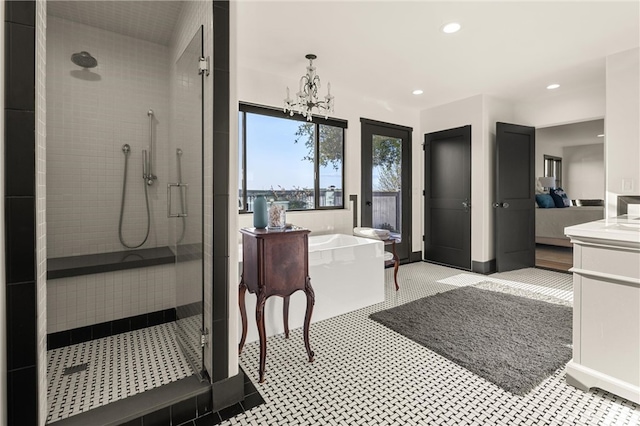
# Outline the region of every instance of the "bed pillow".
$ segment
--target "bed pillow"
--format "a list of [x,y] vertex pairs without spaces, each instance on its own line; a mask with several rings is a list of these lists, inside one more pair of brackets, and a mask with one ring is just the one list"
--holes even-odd
[[550,194],[536,194],[536,202],[539,208],[555,208],[556,206],[554,201]]
[[571,201],[566,194],[562,188],[554,188],[550,190],[550,194],[557,208],[571,207]]

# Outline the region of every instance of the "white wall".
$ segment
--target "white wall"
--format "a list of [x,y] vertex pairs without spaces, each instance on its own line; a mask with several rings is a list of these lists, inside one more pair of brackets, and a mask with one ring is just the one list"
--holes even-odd
[[571,92],[564,91],[563,87],[559,88],[557,93],[552,96],[546,96],[536,101],[513,103],[513,109],[514,119],[517,124],[532,126],[538,128],[592,120],[604,117],[605,113],[605,84]]
[[[233,314],[238,304],[238,291],[239,277],[236,273],[239,260],[237,240],[239,226],[238,221],[237,207],[235,203],[229,201],[228,212],[228,222],[229,226],[227,240],[229,252],[228,277],[229,284],[228,299],[229,303],[228,330],[229,339],[228,343],[229,377],[238,374],[238,334],[239,324],[238,315]],[[238,114],[237,51],[237,36],[236,32],[237,12],[237,2],[231,1],[229,5],[229,101],[229,139],[230,143],[229,150],[229,194],[238,194],[238,183],[235,178],[238,174],[238,145],[232,142],[238,140],[238,126],[233,124],[237,121]],[[228,200],[234,200],[231,195]]]
[[37,265],[36,269],[37,289],[37,358],[38,380],[38,417],[40,424],[44,425],[48,414],[47,391],[47,332],[47,294],[46,265],[47,254],[46,197],[46,162],[47,134],[46,73],[46,29],[48,24],[45,1],[36,2],[36,44],[35,48],[36,60],[36,86],[35,113],[36,133],[35,138],[36,148],[36,252]]
[[[57,257],[124,250],[119,240],[118,230],[125,156],[121,147],[126,143],[131,146],[128,164],[128,176],[123,224],[123,236],[128,245],[138,245],[145,237],[147,218],[142,172],[142,150],[150,147],[148,108],[154,110],[154,174],[158,175],[157,183],[147,188],[151,210],[151,228],[149,239],[143,247],[167,246],[166,189],[167,178],[166,159],[169,123],[168,92],[169,75],[168,47],[50,16],[47,25],[47,182],[47,216],[48,256]],[[71,53],[87,50],[98,60],[98,67],[85,71],[70,61]]]
[[162,310],[176,307],[176,297],[174,271],[174,264],[87,275],[49,280],[47,296],[47,332],[52,333]]
[[567,146],[563,148],[562,160],[563,168],[563,188],[570,199],[599,199],[604,200],[605,186],[604,149],[604,143],[599,144],[572,146]]
[[607,86],[606,103],[605,146],[606,176],[606,217],[617,216],[617,195],[640,195],[640,127],[639,123],[640,111],[640,49],[636,48],[608,56],[606,64],[606,82]]
[[[352,234],[353,224],[353,207],[348,200],[350,194],[357,194],[359,204],[361,201],[361,129],[360,118],[364,118],[412,127],[412,186],[411,190],[412,204],[412,251],[419,251],[422,247],[422,225],[420,221],[422,198],[422,137],[419,131],[419,115],[417,111],[397,106],[370,95],[356,94],[349,91],[347,83],[341,84],[340,76],[323,75],[321,57],[315,64],[323,82],[331,82],[332,94],[336,97],[333,117],[348,120],[348,127],[345,132],[345,159],[344,163],[345,183],[344,193],[345,203],[345,210],[302,212],[287,212],[287,222],[308,228],[315,234],[338,233]],[[273,107],[282,107],[286,87],[297,85],[297,80],[304,72],[305,63],[301,63],[300,68],[292,71],[297,77],[288,78],[268,74],[254,69],[239,67],[237,81],[237,100]],[[239,215],[238,227],[252,226],[252,216],[248,214]],[[234,179],[238,175],[237,160],[232,160],[230,176]],[[232,124],[237,123],[237,119],[232,119]],[[235,241],[240,239],[238,231]],[[359,215],[362,209],[358,206]]]
[[[565,171],[571,160],[564,158],[564,152],[565,148],[578,146],[603,144],[604,139],[597,136],[604,133],[604,119],[598,119],[562,125],[545,127],[536,129],[536,157],[535,161],[536,173],[536,178],[544,175],[544,155],[549,155],[562,158],[563,175],[561,184],[564,190],[569,190],[570,184],[567,180]],[[602,188],[602,193],[597,197],[592,198],[604,199],[604,158],[601,164],[602,170],[598,172],[602,176],[602,180],[597,188]],[[571,191],[566,193],[572,198],[587,198],[585,197],[574,197]]]
[[421,130],[422,134],[468,125],[472,125],[471,144],[471,253],[472,261],[483,262],[492,260],[495,255],[493,229],[493,211],[492,207],[494,191],[494,169],[495,125],[496,121],[511,122],[511,108],[509,103],[482,94],[469,98],[421,111]]

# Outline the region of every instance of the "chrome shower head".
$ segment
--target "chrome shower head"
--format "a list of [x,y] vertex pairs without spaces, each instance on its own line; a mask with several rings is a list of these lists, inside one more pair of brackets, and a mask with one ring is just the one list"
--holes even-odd
[[97,60],[86,51],[80,51],[82,52],[71,54],[71,61],[75,64],[84,68],[93,68],[97,66]]

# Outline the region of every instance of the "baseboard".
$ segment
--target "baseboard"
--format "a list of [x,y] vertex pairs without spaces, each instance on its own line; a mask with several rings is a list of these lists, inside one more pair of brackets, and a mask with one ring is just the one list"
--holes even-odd
[[186,378],[131,396],[55,422],[55,426],[83,426],[90,425],[103,426],[157,424],[178,424],[204,416],[211,412],[211,385],[205,382],[200,382],[194,375]]
[[237,375],[215,382],[212,386],[212,405],[213,411],[219,411],[232,405],[244,399],[245,394],[244,392],[245,374],[241,370]]
[[422,251],[419,251],[415,252],[411,252],[409,258],[409,262],[411,263],[415,262],[419,262],[423,260],[423,255]]
[[496,272],[496,259],[492,259],[484,262],[472,261],[472,272],[480,273],[485,275],[490,274]]
[[566,365],[566,382],[570,385],[586,392],[593,388],[598,388],[616,395],[628,400],[636,404],[640,404],[640,387],[633,384],[577,363],[572,360]]
[[118,334],[175,321],[176,319],[176,308],[170,308],[165,310],[105,322],[53,333],[47,334],[47,350],[55,349],[100,338],[107,337]]

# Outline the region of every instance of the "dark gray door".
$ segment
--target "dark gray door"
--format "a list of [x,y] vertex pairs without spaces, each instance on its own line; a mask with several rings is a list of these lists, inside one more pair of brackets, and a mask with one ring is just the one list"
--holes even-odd
[[362,158],[361,162],[362,190],[362,211],[361,226],[389,229],[393,236],[401,238],[401,242],[396,245],[396,252],[402,264],[408,262],[410,257],[411,241],[411,136],[412,129],[407,127],[365,119],[361,117],[361,140]]
[[471,266],[471,125],[427,134],[425,140],[425,260],[470,270]]
[[535,166],[534,162],[535,148],[535,128],[498,122],[496,126],[496,196],[494,204],[495,216],[495,233],[496,267],[499,272],[535,266]]

